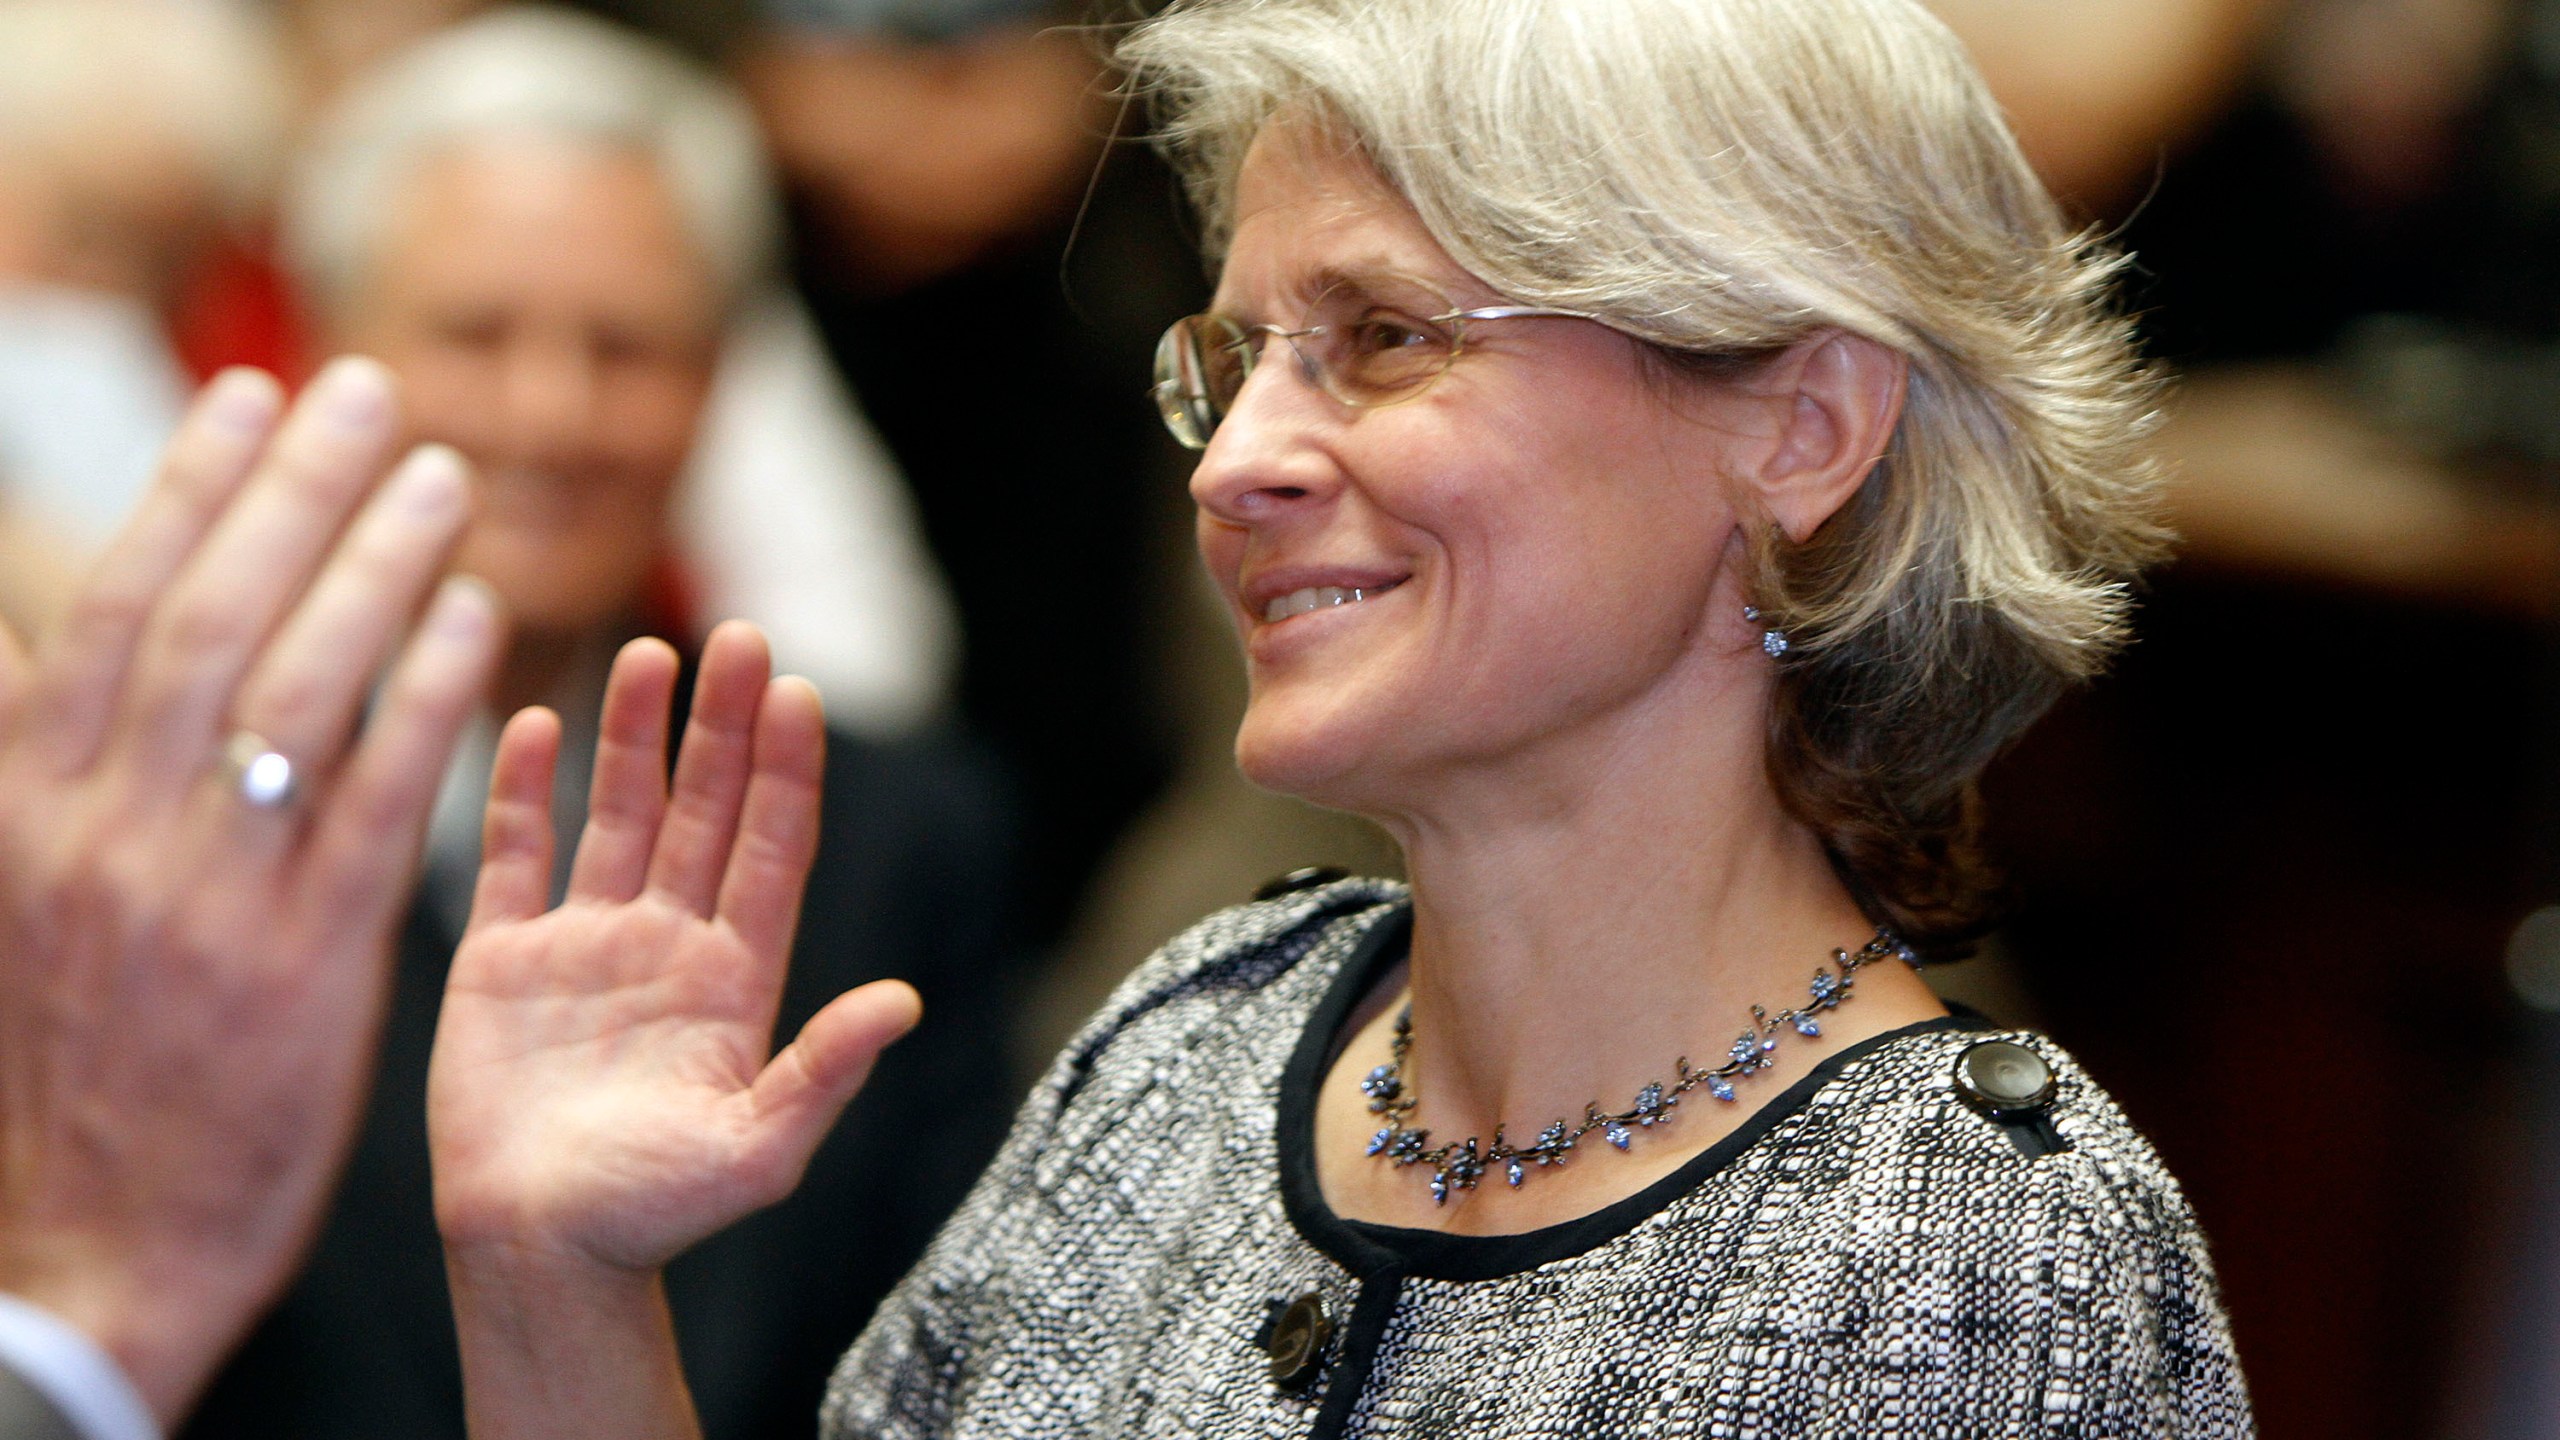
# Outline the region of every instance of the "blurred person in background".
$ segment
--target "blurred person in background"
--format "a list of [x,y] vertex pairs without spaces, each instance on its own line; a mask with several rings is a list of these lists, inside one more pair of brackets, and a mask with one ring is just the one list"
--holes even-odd
[[773,0],[739,63],[784,166],[810,208],[809,218],[849,273],[843,282],[880,295],[910,289],[973,267],[1043,232],[1081,196],[1114,118],[1097,43],[1063,24],[1078,12],[1053,0]]
[[[1143,371],[1157,333],[1204,295],[1161,167],[1135,146],[1096,171],[1114,122],[1094,40],[1059,27],[1127,15],[1117,0],[580,0],[579,7],[638,28],[734,73],[752,100],[789,199],[795,287],[810,306],[831,357],[901,471],[969,644],[956,658],[958,710],[1006,763],[1022,795],[1025,935],[1042,949],[1056,941],[1111,843],[1171,772],[1189,701],[1167,695],[1214,671],[1211,626],[1188,621],[1204,642],[1172,641],[1168,616],[1206,607],[1189,589],[1187,517],[1162,499],[1177,468],[1143,399],[1119,379]],[[389,0],[367,6],[286,0],[280,6],[312,87],[323,92],[377,57],[484,7],[482,0]],[[759,591],[789,591],[812,627],[874,603],[818,566],[810,583],[776,577]],[[1037,393],[1013,396],[1001,424],[987,423],[983,340],[1004,335],[1008,366],[1051,378]],[[749,605],[706,576],[698,613],[743,615],[771,628],[783,664],[809,669],[773,607]],[[987,524],[986,487],[1003,487],[1005,524]]]
[[167,330],[170,311],[209,251],[263,196],[278,138],[280,74],[269,34],[246,7],[219,0],[0,0],[0,613],[26,629],[42,624],[142,490],[157,452],[173,432],[187,385]]
[[[698,642],[718,617],[747,617],[765,629],[782,664],[819,686],[834,724],[873,736],[894,738],[947,713],[960,652],[958,623],[946,585],[926,549],[903,476],[835,372],[809,316],[776,273],[760,273],[753,291],[736,306],[721,346],[718,375],[674,511],[669,542],[651,586],[668,623]],[[354,6],[323,0],[278,0],[277,42],[296,80],[291,105],[306,130],[337,111],[337,98],[398,52],[492,7],[484,0],[377,0]],[[220,253],[181,307],[180,338],[191,368],[200,375],[226,364],[252,364],[294,377],[318,342],[297,290],[277,270],[270,236]],[[700,8],[697,20],[726,13],[715,3]],[[697,39],[701,24],[665,27]]]
[[[1132,13],[1116,0],[775,0],[746,6],[727,53],[761,117],[792,201],[799,276],[835,356],[905,470],[970,637],[960,682],[962,709],[1015,766],[1023,784],[1031,928],[1046,942],[1063,932],[1109,848],[1173,771],[1187,719],[1178,696],[1198,671],[1223,672],[1211,624],[1194,624],[1188,644],[1174,617],[1194,605],[1184,508],[1169,501],[1179,466],[1131,375],[1144,374],[1156,335],[1206,294],[1163,169],[1134,144],[1105,149],[1116,120],[1095,37],[1060,26]],[[1000,409],[987,391],[990,370],[1040,381],[1003,387]],[[1001,496],[1001,523],[989,523],[989,495]]]
[[[474,464],[479,512],[455,563],[493,586],[514,623],[492,695],[499,714],[538,703],[557,711],[571,754],[595,752],[605,664],[642,627],[671,506],[711,398],[723,334],[754,293],[771,239],[771,209],[751,123],[739,102],[677,57],[604,23],[562,11],[490,13],[432,39],[349,90],[306,161],[284,215],[287,246],[332,342],[380,356],[401,380],[413,434],[453,445]],[[871,743],[838,733],[827,754],[825,830],[780,1023],[793,1028],[840,989],[891,974],[917,984],[936,1014],[879,1074],[878,1103],[850,1116],[796,1199],[690,1255],[672,1289],[677,1322],[700,1348],[691,1380],[713,1434],[740,1437],[800,1430],[846,1327],[858,1326],[976,1172],[1004,1119],[1003,807],[980,768],[941,742]],[[486,718],[465,735],[430,834],[426,876],[406,926],[375,1105],[311,1265],[208,1396],[195,1435],[460,1436],[460,1389],[426,1176],[423,1074],[448,958],[467,912],[495,732]],[[929,1110],[938,1136],[931,1164],[884,1176],[863,1153]],[[561,797],[564,835],[586,823],[584,795],[575,785]]]

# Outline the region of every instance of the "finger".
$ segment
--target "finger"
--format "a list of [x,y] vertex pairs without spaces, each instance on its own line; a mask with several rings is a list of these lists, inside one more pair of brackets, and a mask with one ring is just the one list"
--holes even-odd
[[767,685],[753,738],[753,768],[719,896],[718,915],[756,954],[778,962],[787,957],[810,867],[818,845],[825,742],[823,707],[814,686],[799,677],[783,677]]
[[643,638],[626,645],[614,661],[603,704],[586,821],[573,864],[568,893],[571,899],[616,902],[634,899],[642,889],[667,802],[666,754],[667,726],[680,661],[666,642]]
[[139,773],[164,774],[198,767],[232,706],[233,689],[281,616],[319,567],[347,519],[378,478],[398,418],[389,373],[372,360],[343,359],[332,364],[294,407],[247,485],[185,564],[146,626],[111,744],[122,744]]
[[506,724],[498,743],[483,826],[482,857],[467,932],[476,933],[485,926],[533,918],[548,909],[554,860],[553,787],[561,733],[559,717],[545,708],[523,709]]
[[327,773],[343,752],[363,700],[437,579],[464,530],[468,514],[465,467],[459,456],[444,446],[424,446],[413,452],[364,511],[305,599],[257,659],[231,714],[231,723],[252,731],[314,776]]
[[169,583],[232,499],[275,429],[283,404],[281,389],[271,377],[253,370],[232,368],[206,386],[172,438],[154,485],[90,574],[58,628],[37,653],[26,706],[32,732],[51,764],[70,770],[87,764],[103,740],[139,636]]
[[0,620],[0,733],[4,733],[11,727],[29,683],[29,664],[26,654],[13,630],[4,620]]
[[751,625],[731,621],[717,628],[706,643],[666,813],[648,871],[648,888],[701,915],[712,915],[735,835],[752,764],[755,723],[771,665],[763,636]]
[[324,793],[304,858],[307,874],[283,892],[357,934],[384,932],[405,905],[427,822],[459,732],[482,700],[501,653],[504,628],[497,600],[483,583],[457,576],[444,584],[390,675],[344,768]]
[[837,997],[810,1019],[795,1040],[768,1063],[747,1095],[753,1117],[751,1171],[764,1177],[768,1204],[787,1194],[807,1165],[808,1159],[869,1075],[881,1051],[915,1027],[922,1014],[921,998],[902,980],[875,981]]

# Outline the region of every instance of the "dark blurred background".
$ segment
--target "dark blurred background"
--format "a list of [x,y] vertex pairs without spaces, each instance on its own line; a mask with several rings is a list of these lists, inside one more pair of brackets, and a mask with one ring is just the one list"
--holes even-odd
[[[895,924],[827,942],[865,973],[925,974],[964,1023],[913,1082],[974,1098],[947,1148],[956,1191],[1027,1074],[1157,939],[1293,865],[1394,866],[1373,832],[1245,788],[1225,758],[1242,682],[1190,557],[1183,469],[1143,395],[1153,338],[1207,293],[1182,209],[1096,58],[1137,0],[597,0],[562,45],[642,46],[613,95],[672,65],[754,128],[728,179],[782,220],[774,247],[693,255],[684,196],[509,109],[441,190],[355,194],[317,155],[395,90],[400,65],[490,18],[469,0],[0,0],[0,615],[39,625],[134,494],[189,385],[231,362],[299,378],[339,343],[393,350],[422,425],[498,474],[597,506],[528,587],[596,559],[599,587],[551,653],[521,655],[519,697],[583,704],[599,646],[746,613],[827,692],[869,830],[842,834],[837,885]],[[1935,0],[1976,51],[2037,165],[2078,216],[2136,256],[2125,297],[2176,385],[2162,426],[2184,556],[2149,583],[2135,650],[1996,765],[1987,788],[2019,898],[2011,922],[1948,988],[2071,1045],[2158,1142],[2210,1233],[2269,1437],[2560,1436],[2560,910],[2560,497],[2560,0]],[[394,1064],[375,1171],[336,1222],[345,1270],[254,1344],[198,1433],[459,1434],[436,1297],[364,1282],[424,1253]],[[788,1221],[773,1248],[701,1266],[699,1327],[798,1324],[807,1344],[710,1344],[697,1381],[718,1434],[804,1433],[817,1378],[933,1216]],[[334,205],[357,217],[372,288],[324,295],[286,243]],[[675,237],[626,257],[643,279],[581,290],[614,257],[522,238],[586,227]],[[782,1315],[770,1275],[863,1272]],[[404,1337],[357,1368],[341,1348],[355,1329]],[[431,864],[415,948],[432,953],[440,908]],[[829,1230],[892,1237],[831,1260]],[[624,303],[664,281],[665,327]],[[480,248],[484,270],[401,269]],[[405,977],[429,1011],[438,960]]]

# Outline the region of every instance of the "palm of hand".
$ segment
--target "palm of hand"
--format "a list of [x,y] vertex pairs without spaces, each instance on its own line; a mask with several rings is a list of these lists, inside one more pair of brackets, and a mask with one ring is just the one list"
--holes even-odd
[[454,960],[430,1075],[429,1106],[439,1221],[450,1248],[492,1247],[624,1270],[653,1270],[699,1239],[786,1195],[881,1046],[912,1022],[913,994],[899,985],[865,987],[829,1005],[780,1056],[766,1060],[799,893],[813,851],[821,722],[804,684],[764,681],[762,649],[725,630],[709,650],[672,797],[662,794],[664,710],[674,657],[644,644],[626,652],[609,690],[591,820],[564,905],[543,911],[549,873],[547,796],[556,729],[536,711],[510,724],[493,781],[489,843],[472,925]]
[[[443,1015],[456,1040],[436,1058],[435,1125],[454,1139],[441,1150],[455,1180],[439,1186],[439,1206],[455,1239],[501,1218],[514,1233],[629,1269],[655,1268],[691,1239],[734,1219],[727,1187],[757,1160],[751,1088],[771,1042],[750,984],[755,959],[734,931],[646,894],[622,904],[573,903],[533,919],[490,926],[469,939],[456,955]],[[557,1098],[511,1115],[533,1095]]]

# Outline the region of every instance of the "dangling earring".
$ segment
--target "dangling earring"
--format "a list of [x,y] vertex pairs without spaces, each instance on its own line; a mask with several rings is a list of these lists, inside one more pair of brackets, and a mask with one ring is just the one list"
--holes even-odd
[[[1790,642],[1784,630],[1775,626],[1763,625],[1761,647],[1766,655],[1773,659],[1783,657],[1790,650]],[[1743,612],[1745,620],[1759,624],[1763,618],[1762,612],[1755,606],[1746,605]]]

